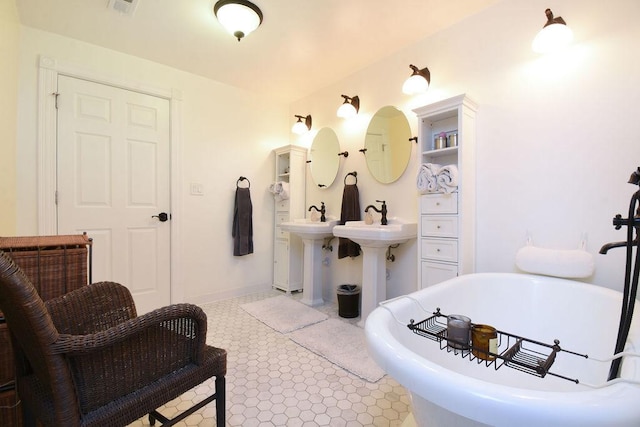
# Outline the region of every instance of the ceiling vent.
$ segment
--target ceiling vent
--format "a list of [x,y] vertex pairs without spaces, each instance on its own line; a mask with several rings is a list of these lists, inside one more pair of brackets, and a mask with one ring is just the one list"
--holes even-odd
[[138,0],[109,0],[108,8],[116,11],[124,15],[132,16],[136,9],[138,4]]

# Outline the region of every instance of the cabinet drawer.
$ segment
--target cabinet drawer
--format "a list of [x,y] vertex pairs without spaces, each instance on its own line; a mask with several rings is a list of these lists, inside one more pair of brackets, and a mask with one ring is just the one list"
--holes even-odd
[[278,211],[289,211],[290,201],[291,200],[287,199],[285,200],[275,201],[275,210]]
[[275,230],[275,238],[278,239],[285,239],[285,240],[289,238],[289,233],[281,229],[283,228],[280,227],[276,227]]
[[458,256],[458,243],[457,239],[439,239],[423,238],[421,241],[421,256],[422,258],[451,262],[457,262]]
[[421,218],[421,236],[448,237],[458,237],[458,219],[457,215],[445,215],[441,216],[437,215],[423,215]]
[[451,193],[447,194],[443,193],[436,193],[434,194],[428,194],[421,196],[421,212],[429,214],[454,214],[458,212],[458,193]]
[[450,264],[427,261],[421,261],[421,287],[423,288],[454,278],[458,275],[458,266],[455,264]]
[[289,220],[289,214],[287,213],[277,213],[276,216],[275,233],[275,237],[277,238],[286,239],[289,237],[289,233],[282,230],[280,226],[283,222],[288,222]]

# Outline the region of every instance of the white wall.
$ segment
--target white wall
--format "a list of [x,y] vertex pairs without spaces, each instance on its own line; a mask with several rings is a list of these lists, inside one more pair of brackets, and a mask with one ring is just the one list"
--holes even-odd
[[[315,130],[328,125],[336,131],[342,150],[348,150],[334,185],[324,191],[315,187],[309,173],[307,177],[307,203],[326,202],[329,212],[339,216],[344,174],[357,170],[362,207],[378,199],[387,199],[389,214],[415,220],[417,216],[415,180],[419,159],[415,146],[409,167],[399,181],[386,186],[373,181],[361,153],[367,124],[377,109],[394,104],[408,115],[415,136],[418,123],[410,109],[465,92],[478,103],[477,145],[477,271],[516,271],[514,259],[517,249],[523,245],[528,231],[537,245],[554,248],[576,249],[583,232],[588,234],[588,250],[596,256],[596,274],[587,281],[621,291],[624,277],[624,250],[618,249],[605,256],[596,254],[603,243],[627,238],[624,231],[615,231],[610,222],[616,213],[626,215],[631,194],[638,189],[626,183],[631,173],[640,165],[640,122],[637,118],[640,95],[640,57],[635,54],[640,36],[640,1],[620,0],[610,3],[594,0],[573,1],[507,0],[292,104],[289,114],[313,114]],[[567,21],[574,33],[574,44],[561,56],[539,56],[530,49],[532,39],[544,23],[547,6]],[[413,291],[416,285],[416,244],[401,246],[396,252],[396,263],[386,263],[390,273],[388,297]],[[338,260],[336,251],[330,254],[332,267],[325,267],[325,296],[332,296],[337,284],[361,281],[361,258]],[[409,63],[431,70],[432,83],[428,94],[412,98],[402,94],[401,85],[410,72]],[[349,124],[334,115],[341,101],[340,94],[359,95],[362,107],[357,121]],[[298,139],[297,143],[310,146],[313,135]]]
[[[640,14],[640,3],[634,0],[616,0],[615,5],[597,0],[543,2],[539,0],[507,0],[450,28],[396,53],[287,107],[249,93],[184,72],[52,34],[21,26],[18,113],[17,164],[20,172],[17,185],[17,234],[36,233],[36,153],[37,57],[41,54],[78,65],[91,71],[167,89],[175,88],[183,92],[181,175],[180,205],[183,218],[174,219],[181,230],[178,263],[185,300],[202,302],[270,286],[272,270],[272,199],[263,190],[273,177],[272,149],[290,142],[309,147],[312,136],[293,137],[289,130],[295,114],[313,114],[315,131],[326,125],[336,130],[342,148],[351,154],[342,160],[336,183],[326,191],[317,189],[307,174],[307,204],[326,203],[330,214],[339,214],[345,173],[356,170],[363,207],[379,198],[387,200],[390,216],[417,219],[415,177],[419,161],[415,145],[407,172],[394,184],[380,185],[371,178],[361,152],[367,125],[374,112],[386,104],[401,108],[410,119],[413,135],[417,135],[417,122],[410,109],[465,92],[479,104],[477,146],[477,267],[478,271],[515,271],[514,256],[529,231],[538,245],[557,248],[575,248],[583,232],[588,233],[588,250],[595,254],[604,242],[624,239],[624,231],[614,231],[610,219],[617,213],[626,214],[633,187],[626,183],[631,172],[640,165],[640,122],[636,119],[639,94],[640,59],[636,53],[640,30],[635,20]],[[251,178],[254,209],[255,254],[238,258],[232,257],[231,224],[235,180],[241,175]],[[542,57],[531,52],[530,42],[544,22],[544,9],[549,6],[569,23],[575,33],[575,43],[562,58]],[[388,297],[416,289],[416,243],[403,245],[395,251],[396,263],[386,263],[390,272]],[[325,269],[325,297],[335,298],[335,285],[361,281],[361,258],[337,260],[337,239]],[[619,249],[606,256],[596,255],[597,274],[588,281],[621,290],[625,254]],[[425,96],[411,97],[401,94],[401,84],[408,75],[410,63],[431,68],[432,86]],[[361,112],[354,122],[346,122],[334,116],[343,94],[361,96]],[[187,187],[192,181],[205,184],[205,196],[189,196]]]
[[14,208],[16,201],[16,147],[15,143],[17,130],[16,121],[16,114],[18,71],[18,57],[20,28],[17,11],[14,0],[0,2],[0,52],[2,52],[2,68],[0,82],[0,128],[0,184],[0,206],[4,207],[0,220],[0,235],[11,236],[16,233],[16,213]]
[[[20,48],[20,79],[18,113],[19,124],[17,149],[20,174],[17,189],[21,196],[18,201],[18,235],[37,234],[37,210],[36,187],[37,156],[36,145],[38,57],[43,55],[98,75],[168,90],[174,89],[182,93],[182,115],[180,123],[180,175],[176,177],[181,187],[178,194],[172,194],[179,204],[179,214],[173,218],[172,224],[180,229],[178,241],[174,243],[179,250],[175,265],[178,270],[178,297],[189,301],[202,302],[269,288],[272,282],[273,200],[267,196],[266,187],[273,178],[273,149],[288,143],[287,109],[284,105],[220,83],[151,62],[53,34],[23,27]],[[250,178],[252,192],[255,254],[240,257],[232,257],[233,244],[231,234],[234,195],[237,178],[242,175]],[[189,190],[190,183],[204,184],[204,196],[191,196]]]

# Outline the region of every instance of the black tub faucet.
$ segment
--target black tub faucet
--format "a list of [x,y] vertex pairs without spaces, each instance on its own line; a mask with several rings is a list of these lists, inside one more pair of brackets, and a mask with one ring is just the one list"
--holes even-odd
[[374,205],[370,205],[365,208],[365,214],[370,209],[372,209],[377,212],[382,214],[381,215],[381,225],[386,225],[388,224],[387,215],[387,208],[386,201],[382,200],[376,200],[376,202],[381,203],[382,203],[381,209],[377,209]]
[[321,208],[319,209],[314,205],[310,206],[308,210],[310,212],[314,209],[321,214],[321,218],[320,221],[322,222],[326,222],[326,218],[325,213],[326,213],[325,204],[324,202],[321,202]]

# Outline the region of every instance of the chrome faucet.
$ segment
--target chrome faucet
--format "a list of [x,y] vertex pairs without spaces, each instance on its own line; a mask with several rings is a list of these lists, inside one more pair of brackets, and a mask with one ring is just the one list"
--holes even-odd
[[365,214],[370,209],[372,209],[377,212],[382,214],[381,215],[381,225],[386,225],[388,224],[387,215],[387,208],[386,201],[382,200],[376,200],[376,202],[381,203],[382,203],[381,209],[377,209],[374,205],[370,205],[365,208]]
[[321,218],[320,221],[322,222],[326,222],[325,212],[326,214],[325,203],[323,202],[321,202],[321,208],[319,209],[314,205],[310,206],[308,210],[310,212],[314,209],[321,214]]

